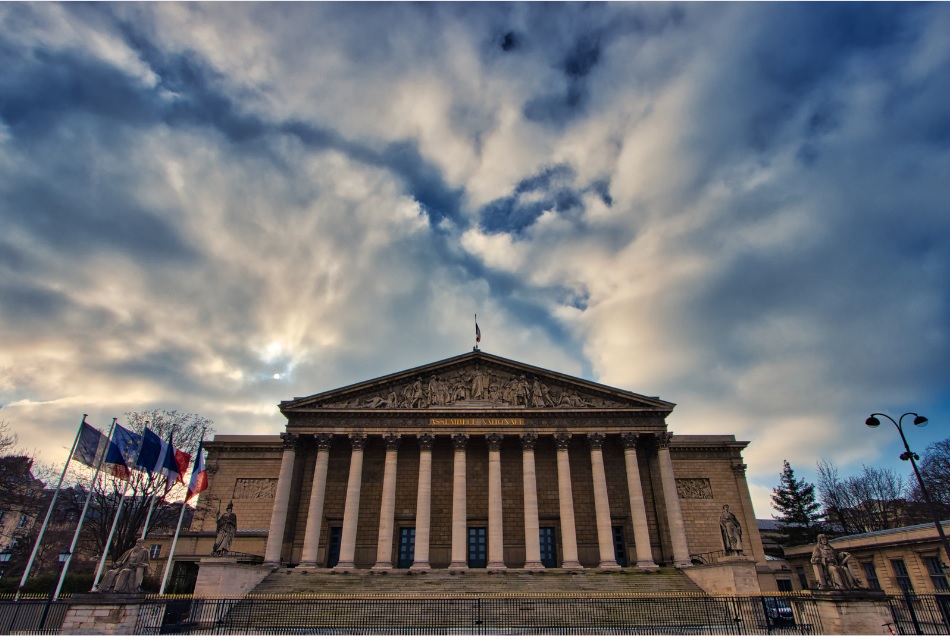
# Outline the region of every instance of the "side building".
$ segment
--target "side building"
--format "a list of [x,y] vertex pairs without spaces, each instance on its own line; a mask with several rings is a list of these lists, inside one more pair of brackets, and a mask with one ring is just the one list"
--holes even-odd
[[231,502],[239,524],[230,552],[240,561],[304,568],[425,571],[431,569],[503,571],[507,570],[656,568],[662,564],[681,568],[740,559],[755,566],[761,590],[776,590],[775,578],[766,562],[745,475],[742,451],[748,444],[728,435],[672,435],[665,423],[675,404],[535,367],[477,351],[339,389],[280,403],[287,430],[279,436],[218,435],[207,446],[210,489],[203,493],[190,532],[183,533],[176,555],[179,580],[212,550],[216,520]]

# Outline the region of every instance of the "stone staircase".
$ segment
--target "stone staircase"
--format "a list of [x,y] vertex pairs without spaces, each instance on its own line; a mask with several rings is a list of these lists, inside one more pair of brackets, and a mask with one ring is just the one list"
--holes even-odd
[[434,632],[489,633],[514,629],[522,633],[569,631],[582,624],[621,630],[645,626],[683,633],[732,621],[728,606],[704,594],[686,575],[670,567],[647,573],[631,569],[608,573],[590,570],[574,573],[554,569],[538,574],[513,569],[503,574],[488,574],[483,571],[452,575],[446,570],[435,570],[423,575],[408,575],[404,569],[377,576],[364,570],[344,574],[283,568],[275,570],[249,595],[233,602],[222,622],[241,632],[268,633],[294,631],[417,633]]

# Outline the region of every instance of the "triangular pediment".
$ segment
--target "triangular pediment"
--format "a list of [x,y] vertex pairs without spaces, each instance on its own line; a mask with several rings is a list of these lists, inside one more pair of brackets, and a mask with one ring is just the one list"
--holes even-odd
[[575,410],[598,409],[646,411],[666,415],[675,405],[657,398],[645,396],[477,351],[459,356],[330,391],[282,402],[279,409],[288,416],[292,412],[311,412],[317,410],[437,411],[511,409],[532,411],[543,410]]

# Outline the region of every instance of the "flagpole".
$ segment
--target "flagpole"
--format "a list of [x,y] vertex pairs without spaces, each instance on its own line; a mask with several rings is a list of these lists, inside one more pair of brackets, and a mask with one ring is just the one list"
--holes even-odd
[[[187,486],[185,499],[182,502],[182,506],[176,530],[170,550],[160,589],[159,595],[163,596],[171,569],[174,555],[182,524],[188,497]],[[206,429],[203,427],[193,469],[199,465],[200,456],[203,452],[202,445]]]
[[[58,583],[52,599],[57,601],[76,547],[83,523],[85,515],[92,497],[96,483],[98,479],[108,448],[108,445],[98,460],[94,475],[90,483],[89,491],[70,545],[68,555],[63,565]],[[113,418],[107,437],[110,441],[118,418]]]
[[[157,494],[152,494],[151,501],[145,522],[142,533],[140,539],[145,540],[147,533],[149,524],[157,499]],[[153,479],[150,473],[150,481]]]
[[15,596],[15,600],[19,601],[22,590],[28,577],[46,531],[59,494],[66,473],[79,440],[83,425],[88,414],[83,414],[83,418],[75,438],[66,463],[59,479],[57,487],[51,502],[30,557],[24,571]]
[[103,552],[91,590],[93,592],[97,591],[98,585],[100,581],[106,561],[117,526],[122,513],[122,509],[128,492],[128,480],[124,485],[123,492],[118,504],[116,514],[109,534]]

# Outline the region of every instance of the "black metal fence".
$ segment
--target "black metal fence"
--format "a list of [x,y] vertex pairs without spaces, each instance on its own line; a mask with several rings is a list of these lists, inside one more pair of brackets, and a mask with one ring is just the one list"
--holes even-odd
[[62,599],[53,601],[51,596],[23,596],[17,602],[13,595],[0,597],[0,634],[23,633],[58,633],[65,617],[69,601]]
[[815,601],[806,596],[714,597],[700,596],[508,597],[381,598],[261,597],[250,596],[239,599],[150,598],[142,609],[135,631],[141,634],[189,633],[218,634],[466,634],[814,634],[822,632]]
[[889,603],[894,622],[894,631],[901,634],[950,634],[950,594],[937,594],[935,595],[910,595],[889,597]]

